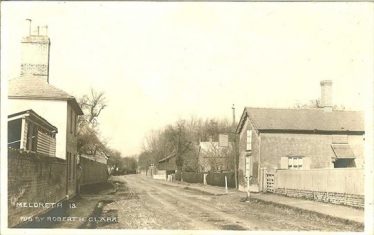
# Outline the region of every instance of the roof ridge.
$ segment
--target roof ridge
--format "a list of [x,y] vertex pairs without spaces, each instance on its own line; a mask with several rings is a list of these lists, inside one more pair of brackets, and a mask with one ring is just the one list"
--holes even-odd
[[[326,112],[322,109],[324,108],[287,108],[269,107],[259,107],[247,106],[244,108],[249,109],[259,109],[276,110],[291,110],[300,111],[298,110],[307,111],[311,111],[309,110],[316,111]],[[332,112],[364,112],[361,110],[339,110],[333,109]]]
[[[331,112],[326,112],[322,109],[302,109],[268,108],[258,108],[246,107],[244,112],[256,130],[310,130],[333,131],[365,131],[364,125],[363,112],[361,111],[355,111],[335,110]],[[244,117],[242,114],[241,122]]]

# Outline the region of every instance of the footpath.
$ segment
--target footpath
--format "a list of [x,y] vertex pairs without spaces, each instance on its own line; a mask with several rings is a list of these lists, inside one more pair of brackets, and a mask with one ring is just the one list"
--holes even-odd
[[[315,201],[289,197],[284,196],[270,193],[256,193],[250,192],[250,198],[280,206],[291,208],[302,211],[306,211],[324,216],[335,218],[356,223],[364,224],[364,210],[356,208],[346,206],[338,205]],[[245,199],[246,195],[246,192],[242,192],[235,189],[228,189],[227,194],[224,187],[213,186],[195,183],[189,183],[176,181],[172,182],[159,180],[154,180],[159,183],[172,186],[179,187],[189,190],[192,190],[217,196],[221,195],[234,194],[238,195]]]

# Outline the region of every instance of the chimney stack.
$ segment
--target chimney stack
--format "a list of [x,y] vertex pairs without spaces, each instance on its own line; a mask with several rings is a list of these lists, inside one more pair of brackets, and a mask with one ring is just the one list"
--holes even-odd
[[320,82],[321,87],[321,91],[320,106],[327,112],[331,112],[332,110],[333,105],[332,100],[332,81],[330,80],[324,80]]
[[38,25],[36,32],[32,32],[31,25],[31,19],[27,19],[29,22],[29,35],[22,38],[21,43],[21,69],[20,73],[21,77],[24,76],[35,76],[40,78],[49,83],[49,67],[50,45],[50,40],[47,34],[47,26],[41,27],[41,29]]

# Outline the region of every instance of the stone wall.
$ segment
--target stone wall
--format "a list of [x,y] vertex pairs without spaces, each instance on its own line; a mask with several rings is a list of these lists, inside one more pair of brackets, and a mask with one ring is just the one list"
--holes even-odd
[[363,208],[364,208],[364,195],[348,194],[344,193],[326,192],[313,191],[309,190],[291,189],[287,189],[277,188],[279,189],[275,189],[275,193],[280,194],[291,197],[295,197],[313,200],[325,202],[329,203],[345,205],[354,207]]

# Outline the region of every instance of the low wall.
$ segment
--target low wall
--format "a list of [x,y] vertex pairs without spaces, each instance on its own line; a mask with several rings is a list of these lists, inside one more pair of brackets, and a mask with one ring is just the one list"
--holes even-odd
[[364,170],[356,168],[340,168],[338,169],[322,169],[300,170],[277,170],[275,174],[275,193],[281,194],[292,197],[298,197],[337,204],[340,204],[357,207],[364,207]]
[[157,174],[154,174],[152,175],[153,179],[167,180],[165,179],[167,179],[166,170],[157,170]]
[[182,174],[181,176],[184,182],[193,183],[203,183],[203,173],[189,172],[182,172]]
[[206,178],[207,184],[209,185],[225,187],[225,176],[227,177],[227,181],[228,187],[233,188],[235,188],[235,174],[232,172],[228,172],[230,173],[209,173]]
[[13,227],[22,222],[20,217],[31,217],[47,211],[52,207],[51,203],[55,203],[59,202],[65,198],[66,190],[66,161],[62,159],[38,154],[22,153],[17,150],[8,150],[8,227]]
[[81,186],[91,184],[106,182],[109,176],[108,171],[107,165],[99,162],[93,161],[93,160],[82,157],[80,159],[80,164],[82,168],[82,174],[80,184]]
[[[233,172],[229,172],[227,173],[208,173],[206,177],[207,184],[209,185],[225,187],[225,176],[227,176],[227,179],[228,187],[235,188],[235,176]],[[175,173],[175,179],[179,181],[183,180],[184,182],[193,183],[204,183],[204,173],[188,172],[179,172]]]

